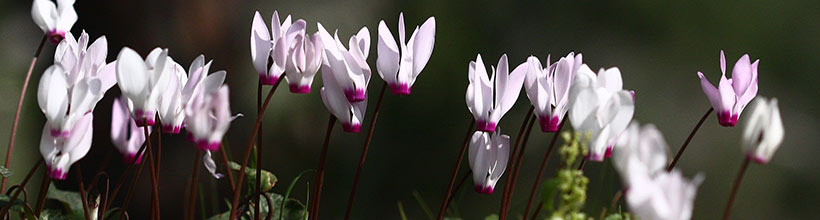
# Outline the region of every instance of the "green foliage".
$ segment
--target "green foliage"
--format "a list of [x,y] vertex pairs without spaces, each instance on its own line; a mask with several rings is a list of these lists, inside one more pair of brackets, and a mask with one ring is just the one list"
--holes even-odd
[[[282,215],[285,220],[303,220],[307,218],[307,210],[304,204],[297,200],[293,199],[288,199],[285,201],[285,198],[281,195],[273,193],[265,193],[271,198],[273,205],[273,217]],[[267,201],[264,197],[260,195],[260,201],[261,211],[260,216],[265,217],[270,212]],[[231,211],[229,211],[207,218],[210,220],[228,220]],[[240,219],[244,220],[250,220],[253,215],[255,208],[252,207],[244,212]],[[283,200],[285,202],[284,208],[282,208]]]
[[82,198],[79,192],[60,190],[52,183],[49,187],[47,194],[47,198],[59,201],[63,206],[67,214],[66,217],[70,219],[85,219],[85,214],[83,210],[82,202]]
[[60,210],[52,209],[45,209],[41,212],[39,220],[66,220],[71,219],[63,214]]
[[[267,192],[271,190],[277,182],[278,180],[276,176],[270,172],[262,169],[261,189],[263,192]],[[245,174],[247,177],[247,183],[250,189],[255,189],[256,179],[256,169],[250,167],[253,166],[248,166],[245,170]],[[241,170],[241,164],[232,161],[229,163],[231,169],[237,171]]]
[[561,167],[558,172],[557,176],[545,182],[542,186],[542,198],[545,202],[545,209],[549,211],[553,210],[553,200],[556,195],[558,196],[558,207],[550,214],[550,219],[557,220],[578,220],[591,219],[586,214],[581,211],[586,200],[586,194],[588,178],[584,176],[583,171],[576,168],[576,161],[587,154],[587,148],[579,133],[573,133],[565,132],[561,134],[565,144],[560,147],[559,152],[561,159]]
[[[309,170],[305,170],[299,173],[290,183],[284,196],[284,198],[290,198],[290,195],[295,185],[298,181],[303,175],[315,171],[311,169]],[[281,212],[279,216],[278,214],[278,219],[280,220],[284,220],[284,216]],[[287,200],[282,200],[280,204],[280,206],[285,206],[284,202]]]
[[13,173],[13,171],[8,168],[7,168],[4,166],[0,166],[0,176],[6,178],[10,177]]
[[485,217],[484,220],[498,220],[499,218],[500,217],[496,214],[492,214],[490,215]]

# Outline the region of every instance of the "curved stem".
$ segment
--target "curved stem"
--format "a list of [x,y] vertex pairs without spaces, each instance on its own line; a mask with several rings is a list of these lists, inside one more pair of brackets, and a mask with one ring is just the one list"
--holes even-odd
[[199,174],[199,164],[201,160],[202,151],[196,150],[193,167],[192,175],[189,188],[190,192],[188,202],[188,209],[186,213],[187,219],[191,220],[195,219],[195,212],[196,206],[195,202],[197,195],[197,185]]
[[[129,175],[128,174],[131,170],[135,166],[137,161],[144,156],[145,151],[147,147],[147,143],[143,143],[143,144],[137,152],[135,159],[131,162],[123,173],[118,179],[118,182],[114,189],[111,193],[106,200],[106,202],[103,207],[103,210],[107,210],[113,202],[122,186],[125,182],[125,178]],[[144,163],[141,163],[134,177],[132,182],[135,182],[139,175],[141,170]],[[126,198],[126,202],[130,198],[131,192],[133,189],[133,187],[129,188],[128,196]],[[147,140],[151,138],[150,137],[145,139]],[[122,208],[125,209],[127,205]]]
[[[123,205],[120,209],[121,209],[123,213],[125,213],[127,209],[138,179],[145,164],[145,162],[142,162],[138,167],[133,177],[125,198]],[[116,197],[116,193],[120,186],[121,186],[122,182],[120,182],[119,187],[118,185],[115,189],[114,194],[111,195],[109,199],[108,205],[106,205],[106,209],[113,201],[113,197],[114,199]],[[128,215],[120,215],[120,220],[121,220]],[[145,149],[147,145],[145,145],[141,148]],[[124,176],[120,179],[124,180]],[[136,155],[140,155],[139,153]],[[141,157],[137,157],[135,158],[139,158]],[[136,159],[133,161],[137,161]],[[144,150],[143,153],[144,155]]]
[[748,166],[750,161],[748,157],[746,157],[738,173],[732,188],[732,190],[728,201],[722,219],[725,220],[729,219],[730,214],[733,203],[743,178],[744,173]]
[[535,210],[532,217],[531,216],[531,220],[536,220],[538,215],[540,212],[543,206],[543,199],[541,202],[540,200],[538,204],[535,208]]
[[448,202],[448,206],[453,201],[456,196],[458,192],[471,174],[472,174],[471,170],[470,172],[465,173],[459,181],[459,182],[453,190],[454,191],[450,194],[452,195],[454,195],[449,198]]
[[345,214],[345,220],[350,219],[350,216],[355,198],[360,176],[366,159],[368,150],[370,145],[376,122],[379,116],[379,112],[383,98],[387,85],[386,81],[382,87],[380,92],[370,124],[365,143],[361,154],[360,159],[354,178],[354,180]]
[[522,220],[523,219],[527,219],[533,201],[535,197],[534,197],[539,185],[543,175],[544,170],[553,150],[558,137],[566,119],[566,115],[562,120],[561,124],[558,129],[554,134],[551,141],[549,146],[540,165],[538,172],[536,173],[536,177],[530,194],[528,200]]
[[448,188],[446,189],[446,193],[438,214],[437,220],[441,220],[443,217],[447,207],[450,198],[452,194],[451,193],[456,178],[466,150],[475,124],[475,120],[473,117],[468,127],[467,133],[464,139],[463,144],[459,152],[454,169],[449,182]]
[[222,156],[223,160],[223,163],[226,168],[226,172],[230,185],[231,192],[235,191],[235,185],[231,170],[230,168],[229,159],[227,156],[226,150],[228,150],[223,146],[220,147],[220,152]]
[[679,160],[688,145],[701,126],[708,117],[710,114],[714,109],[715,108],[710,108],[702,117],[691,132],[679,150],[676,155],[667,168],[667,172],[671,171],[675,166]]
[[[147,151],[149,162],[149,168],[151,180],[152,200],[152,211],[155,215],[154,217],[158,216],[160,212],[159,207],[159,202],[158,185],[157,180],[155,163],[153,154],[152,145],[150,140],[150,135],[148,129],[148,125],[143,127],[145,137],[149,137],[146,139],[147,147]],[[162,131],[156,132],[158,133]]]
[[44,204],[49,187],[49,186],[52,180],[48,174],[48,171],[44,172],[43,179],[40,186],[40,189],[36,206],[35,213],[36,216],[39,217],[44,205]]
[[535,121],[537,120],[537,117],[532,116],[530,121],[520,146],[520,150],[517,159],[515,163],[515,168],[511,174],[511,182],[509,182],[509,192],[507,195],[505,203],[506,203],[504,212],[505,216],[509,210],[509,205],[512,199],[514,193],[518,175],[523,158],[524,153],[528,142],[528,139]]
[[[534,110],[534,106],[530,106],[530,107],[522,123],[517,136],[515,144],[512,149],[510,156],[510,158],[514,158],[518,152],[518,147],[519,147],[525,130]],[[510,191],[510,180],[512,175],[505,175],[504,187],[499,214],[499,219],[502,220],[506,219],[506,213],[507,208],[506,207],[507,203],[506,203],[509,191]],[[513,160],[510,160],[505,170],[513,170]]]
[[319,163],[316,174],[315,181],[316,183],[314,187],[313,200],[313,204],[310,205],[311,211],[309,215],[310,219],[314,220],[318,219],[319,206],[321,198],[321,194],[323,181],[325,164],[327,156],[327,152],[330,138],[336,119],[331,113],[330,115],[327,128],[320,156]]
[[85,188],[82,175],[81,167],[79,161],[75,166],[75,172],[78,182],[79,189],[80,193],[82,206],[83,208],[83,212],[86,220],[90,220],[87,197]]
[[[22,86],[21,92],[19,97],[12,129],[9,138],[9,143],[5,160],[5,167],[10,169],[10,163],[14,148],[15,139],[22,107],[27,89],[31,76],[33,69],[46,41],[47,37],[48,36],[44,36],[40,43],[31,62],[30,66],[28,70]],[[5,191],[7,181],[7,177],[3,177],[0,186],[0,192]]]
[[[24,191],[26,185],[34,174],[37,169],[43,164],[44,164],[44,160],[41,158],[35,165],[35,166],[31,168],[29,172],[23,180],[19,186],[20,190],[17,190],[14,195],[12,195],[9,201],[15,201],[18,197],[21,191]],[[0,217],[5,216],[8,211],[13,203],[9,202],[6,206],[3,207],[2,211],[0,211]]]
[[231,205],[231,211],[229,219],[236,219],[236,211],[237,211],[240,194],[245,176],[245,172],[250,155],[254,142],[255,138],[258,133],[263,117],[272,97],[278,86],[281,82],[283,77],[276,82],[270,90],[261,108],[256,120],[253,128],[250,135],[248,143],[246,147],[241,166],[239,172],[239,176],[235,185],[235,188]]
[[[255,186],[256,192],[261,192],[261,181],[262,153],[262,139],[261,135],[257,135],[256,140],[257,141],[256,148],[256,182]],[[257,115],[259,115],[261,109],[261,105],[262,85],[261,80],[258,80],[257,89]],[[255,207],[260,207],[259,204],[260,200],[258,196],[254,197]],[[257,210],[254,215],[254,219],[259,220],[260,218],[260,214]],[[259,131],[261,134],[263,129],[260,123]]]

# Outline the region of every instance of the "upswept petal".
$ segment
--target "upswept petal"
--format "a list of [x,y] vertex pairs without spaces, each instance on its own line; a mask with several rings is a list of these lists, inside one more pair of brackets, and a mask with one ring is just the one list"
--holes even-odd
[[51,65],[44,73],[40,80],[38,88],[38,104],[48,120],[54,124],[51,126],[62,127],[62,121],[68,109],[69,103],[67,78],[65,78],[65,74],[59,65]]
[[415,81],[418,76],[426,65],[430,58],[432,53],[435,41],[435,33],[436,25],[434,17],[430,17],[422,24],[419,30],[417,37],[414,39],[412,47],[413,63],[413,73],[411,78]]
[[739,97],[744,94],[751,85],[753,78],[751,62],[748,54],[744,54],[736,63],[733,68],[732,75],[732,86],[736,95]]
[[116,76],[121,91],[128,97],[146,97],[148,94],[148,89],[149,77],[147,73],[147,68],[145,62],[135,51],[129,48],[125,47],[120,52],[117,59]]
[[33,20],[44,33],[51,31],[56,28],[58,19],[58,15],[56,6],[53,1],[47,0],[33,0],[32,11],[31,10]]
[[386,82],[391,85],[396,83],[396,75],[399,69],[399,51],[394,38],[383,20],[379,24],[378,30],[377,61],[377,70],[381,78]]

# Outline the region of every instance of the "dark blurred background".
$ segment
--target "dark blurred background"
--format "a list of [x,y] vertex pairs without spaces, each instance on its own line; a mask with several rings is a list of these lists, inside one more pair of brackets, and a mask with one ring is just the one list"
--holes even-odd
[[[371,29],[371,107],[382,81],[375,72],[377,24],[383,18],[395,35],[398,13],[403,11],[408,26],[419,25],[429,16],[437,17],[436,45],[432,57],[408,97],[386,95],[361,182],[353,217],[359,219],[399,219],[397,202],[401,200],[411,220],[427,218],[412,194],[416,190],[433,211],[437,212],[470,116],[464,102],[468,62],[480,52],[489,66],[506,52],[512,63],[522,63],[528,55],[560,57],[571,51],[584,53],[584,61],[594,69],[617,66],[623,73],[624,87],[637,91],[636,121],[656,124],[663,132],[674,154],[702,114],[711,106],[701,90],[696,71],[703,71],[712,82],[718,82],[720,49],[726,50],[729,69],[744,52],[759,60],[759,96],[778,97],[788,136],[768,166],[752,165],[748,171],[733,211],[734,219],[816,219],[816,207],[820,207],[820,174],[815,156],[819,154],[817,85],[820,56],[820,1],[714,1],[702,0],[673,2],[644,0],[612,2],[586,1],[532,1],[518,2],[472,1],[383,1],[361,0],[337,2],[307,1],[79,1],[74,5],[80,17],[71,32],[77,35],[84,29],[94,38],[105,35],[109,43],[109,63],[124,46],[132,47],[143,55],[155,47],[169,48],[171,56],[186,68],[199,53],[214,61],[212,70],[227,69],[233,111],[247,116],[234,121],[225,141],[235,160],[239,160],[255,117],[256,75],[249,56],[249,32],[254,11],[259,10],[268,25],[273,11],[307,20],[309,32],[316,32],[316,21],[331,30],[338,28],[341,39],[346,39],[364,25]],[[321,77],[316,77],[312,94],[294,95],[281,88],[275,95],[264,121],[264,168],[276,174],[280,181],[273,191],[281,194],[299,172],[316,167],[328,113],[320,99]],[[714,219],[722,213],[732,181],[743,158],[740,143],[741,128],[722,128],[711,115],[677,166],[688,178],[703,172],[707,180],[699,187],[693,219]],[[0,64],[3,74],[0,83],[0,112],[5,118],[0,125],[0,140],[8,140],[18,94],[31,58],[42,34],[30,17],[31,1],[5,1],[0,1]],[[321,210],[324,219],[340,219],[343,214],[366,132],[351,134],[335,129],[331,143]],[[34,161],[39,159],[38,141],[44,120],[35,100],[40,75],[53,61],[54,46],[48,44],[34,70],[24,107],[11,169],[15,172],[9,184],[19,183]],[[167,218],[180,218],[195,148],[181,136],[165,136],[163,151],[160,192],[163,215]],[[81,162],[87,182],[112,147],[109,136],[110,105],[119,92],[115,86],[95,110],[95,137],[91,152]],[[585,172],[591,179],[585,212],[597,217],[619,186],[618,176],[608,162],[587,164]],[[536,127],[529,143],[511,210],[520,216],[540,160],[552,135],[540,133]],[[473,193],[470,180],[457,196],[457,209],[463,219],[479,219],[498,210],[501,190],[491,196]],[[207,199],[207,216],[227,210],[222,199],[229,198],[227,180],[216,181],[203,171],[200,184]],[[149,194],[148,170],[144,170],[130,209],[133,219],[147,219]],[[523,91],[516,105],[500,122],[504,132],[514,137],[529,104]],[[116,179],[124,168],[115,150],[108,172]],[[307,177],[298,183],[293,195],[304,202]],[[57,184],[62,188],[77,189],[73,172],[68,181]],[[553,177],[558,155],[553,155],[546,176]],[[38,174],[28,188],[33,196],[42,175]],[[6,144],[0,150],[5,156]]]

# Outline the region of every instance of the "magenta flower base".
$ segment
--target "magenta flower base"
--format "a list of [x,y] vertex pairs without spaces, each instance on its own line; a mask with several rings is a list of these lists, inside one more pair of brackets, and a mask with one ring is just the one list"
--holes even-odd
[[351,124],[343,123],[343,128],[344,132],[355,133],[359,133],[361,130],[361,124]]
[[[124,159],[124,161],[126,164],[130,164],[132,163],[137,164],[141,163],[142,159],[142,156],[141,156],[138,158],[137,159],[136,156],[136,153],[128,153],[130,154],[123,155]],[[136,158],[136,159],[136,161],[134,161],[135,159]]]
[[391,91],[391,93],[395,95],[409,95],[411,92],[411,86],[410,88],[409,84],[403,84],[395,85],[397,84],[392,84],[390,85]]
[[220,142],[211,142],[207,140],[200,140],[195,142],[198,150],[218,151],[216,150],[218,150],[220,146]]
[[497,124],[495,123],[489,122],[482,120],[478,120],[476,124],[477,128],[477,130],[487,132],[494,132],[497,126]]
[[539,120],[539,124],[541,128],[542,132],[557,132],[559,128],[560,124],[560,120],[557,116],[553,116],[551,117],[547,115],[543,116],[539,116],[538,118]]
[[269,76],[264,74],[260,74],[260,80],[263,85],[273,85],[278,81],[279,77],[273,76]]
[[353,103],[358,102],[365,100],[366,96],[365,91],[362,89],[345,89],[344,91],[345,95],[349,102]]
[[66,172],[61,169],[54,169],[50,166],[47,166],[47,169],[49,173],[49,177],[56,180],[65,180],[67,176],[67,172]]
[[724,111],[722,112],[718,112],[717,114],[719,122],[719,124],[725,127],[735,127],[738,121],[738,115],[736,114],[732,114],[728,111]]
[[290,84],[289,87],[290,92],[298,94],[307,94],[311,92],[311,87],[308,85],[304,85]]
[[494,192],[494,188],[490,186],[485,187],[480,185],[475,185],[474,190],[475,188],[475,191],[482,194],[486,194],[489,195],[493,193]]
[[181,130],[182,127],[181,126],[169,125],[163,125],[162,129],[163,133],[174,134],[179,134]]
[[47,37],[50,43],[54,44],[52,45],[57,45],[63,40],[65,36],[65,32],[63,31],[52,30],[47,33]]

